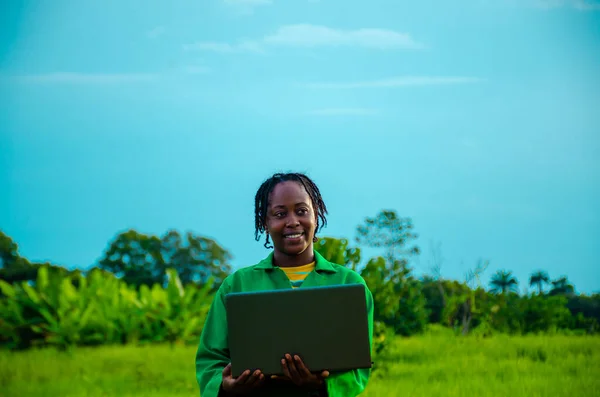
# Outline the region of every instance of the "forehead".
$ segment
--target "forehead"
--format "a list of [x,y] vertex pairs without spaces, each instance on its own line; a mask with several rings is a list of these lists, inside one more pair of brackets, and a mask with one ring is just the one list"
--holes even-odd
[[277,184],[274,188],[270,195],[269,204],[270,207],[279,206],[292,206],[300,203],[311,204],[311,199],[304,187],[300,183],[293,181],[286,181]]

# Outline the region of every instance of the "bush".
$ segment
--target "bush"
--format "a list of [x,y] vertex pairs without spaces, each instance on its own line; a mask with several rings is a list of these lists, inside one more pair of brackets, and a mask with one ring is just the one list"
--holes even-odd
[[143,285],[138,291],[109,273],[96,269],[86,277],[80,274],[69,276],[44,266],[39,269],[36,281],[10,285],[0,279],[0,344],[10,348],[21,349],[33,346],[53,345],[63,349],[78,345],[90,345],[120,343],[150,343],[167,341],[173,343],[196,343],[199,336],[212,299],[209,292],[210,282],[200,289],[192,283],[183,288],[176,271],[168,269],[168,284],[164,288],[156,284],[151,288]]

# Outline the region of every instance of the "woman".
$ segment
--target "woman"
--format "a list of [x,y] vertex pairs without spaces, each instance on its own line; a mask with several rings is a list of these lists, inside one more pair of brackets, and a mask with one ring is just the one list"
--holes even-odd
[[203,329],[196,357],[196,375],[202,397],[221,397],[233,395],[264,396],[313,396],[346,397],[356,396],[364,390],[370,377],[370,369],[359,369],[331,375],[327,371],[312,373],[303,363],[300,356],[282,355],[282,368],[285,378],[268,378],[258,370],[251,374],[249,369],[237,378],[232,378],[227,338],[227,323],[224,300],[227,293],[359,283],[365,285],[368,312],[369,334],[372,339],[373,321],[373,305],[372,296],[361,276],[352,270],[325,260],[313,247],[317,231],[326,224],[327,208],[316,185],[306,175],[294,173],[274,175],[263,183],[257,191],[255,199],[255,235],[257,242],[262,233],[266,233],[265,247],[274,249],[268,256],[256,265],[240,269],[226,278],[215,295]]

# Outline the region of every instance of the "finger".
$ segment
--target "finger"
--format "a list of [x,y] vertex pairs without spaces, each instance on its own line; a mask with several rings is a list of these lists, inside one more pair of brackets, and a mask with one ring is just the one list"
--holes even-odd
[[253,385],[255,387],[257,387],[261,385],[265,382],[266,378],[264,374],[262,373],[261,372],[257,380]]
[[222,372],[222,383],[225,390],[229,390],[232,385],[233,385],[234,381],[232,377],[231,368],[231,363],[230,363],[226,366],[225,366]]
[[289,370],[288,364],[285,358],[281,360],[282,368],[283,372],[285,377],[286,377],[292,381],[293,381],[291,374]]
[[252,375],[252,376],[248,378],[247,382],[245,384],[248,386],[253,386],[257,383],[261,376],[262,375],[260,370],[256,370]]
[[271,377],[270,378],[274,380],[288,381],[292,381],[291,380],[288,376],[283,375],[285,376],[275,375],[271,375]]
[[310,371],[305,365],[301,359],[298,355],[294,355],[295,365],[298,371],[300,376],[306,378],[311,378],[312,376],[311,372]]
[[225,377],[231,377],[231,363],[230,363],[225,366],[222,372],[222,376]]
[[291,375],[292,380],[296,383],[301,383],[303,378],[298,371],[295,364],[293,359],[292,359],[291,355],[287,354],[286,356],[288,368]]
[[328,378],[330,374],[329,371],[325,370],[318,374],[317,377],[318,379],[320,384],[322,384],[324,383],[326,378]]
[[250,370],[246,370],[237,378],[235,380],[235,384],[241,385],[245,384],[247,380],[250,375]]

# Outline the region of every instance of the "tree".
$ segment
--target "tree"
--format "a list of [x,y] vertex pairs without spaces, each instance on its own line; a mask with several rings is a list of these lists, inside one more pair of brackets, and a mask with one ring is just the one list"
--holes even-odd
[[447,293],[447,302],[441,313],[441,319],[442,323],[460,331],[464,335],[468,334],[474,326],[483,322],[485,315],[481,309],[480,296],[484,292],[481,286],[480,278],[489,265],[488,261],[480,259],[474,269],[470,270],[466,273],[464,283],[452,282],[445,282],[445,289]]
[[511,274],[513,273],[509,271],[500,270],[492,276],[490,283],[492,287],[492,292],[506,294],[506,292],[511,291],[515,292],[517,290],[518,282],[516,278]]
[[571,314],[566,306],[567,299],[562,296],[541,297],[543,296],[525,296],[520,299],[519,310],[522,323],[521,327],[521,331],[525,333],[534,332],[546,332],[550,330],[559,328],[561,324],[567,324]]
[[331,262],[348,267],[356,271],[361,258],[361,252],[360,248],[354,248],[348,247],[349,240],[345,239],[338,239],[330,237],[321,237],[315,245],[315,250],[321,254],[326,259]]
[[445,307],[447,298],[444,286],[444,281],[441,274],[441,267],[443,262],[443,258],[441,252],[441,243],[439,242],[434,246],[433,242],[430,243],[431,251],[431,275],[422,277],[423,291],[426,297],[426,307],[430,314],[429,321],[431,323],[437,323],[441,322],[441,317]]
[[426,303],[425,296],[422,292],[422,284],[411,277],[405,277],[403,270],[403,264],[397,260],[393,266],[389,266],[383,257],[377,257],[369,260],[361,274],[373,295],[374,303],[374,320],[382,322],[393,329],[395,333],[407,336],[418,333],[424,330],[429,314],[425,307]]
[[233,256],[215,241],[206,237],[196,235],[190,232],[185,233],[185,239],[175,230],[170,230],[161,238],[161,248],[162,260],[165,266],[173,268],[178,272],[181,281],[184,285],[193,282],[201,284],[205,284],[212,279],[215,286],[219,285],[231,271],[230,262]]
[[538,290],[538,292],[541,296],[543,289],[544,284],[548,284],[550,281],[548,274],[544,271],[537,271],[531,274],[529,286],[537,286]]
[[568,299],[567,307],[570,311],[574,317],[580,315],[585,318],[590,319],[596,319],[596,324],[600,324],[600,294],[596,294],[588,295],[582,294],[578,295],[569,296]]
[[563,295],[570,296],[575,294],[574,286],[570,284],[566,276],[564,276],[552,281],[551,280],[552,287],[549,293],[549,295],[553,296],[558,295]]
[[[38,263],[31,263],[27,258],[23,257],[19,254],[19,249],[18,244],[13,241],[13,239],[0,230],[0,279],[12,284],[13,283],[24,281],[32,281],[36,280],[38,269],[43,265],[47,265],[54,268],[58,268],[60,267],[47,263],[42,264]],[[69,272],[65,269],[61,268],[65,272]]]
[[384,249],[384,255],[370,260],[361,273],[374,296],[375,304],[375,320],[383,322],[394,329],[397,334],[409,335],[423,331],[427,321],[428,313],[425,307],[426,303],[422,290],[422,284],[411,276],[407,257],[419,253],[418,246],[408,246],[410,241],[418,237],[412,231],[413,227],[411,219],[406,218],[400,218],[395,211],[383,210],[374,218],[367,217],[364,224],[357,227],[357,242],[371,247]]
[[161,253],[161,240],[155,236],[142,234],[132,229],[121,233],[112,241],[99,262],[99,269],[107,270],[120,277],[128,284],[137,286],[144,285],[151,285],[155,283],[162,285],[164,281],[164,262]]
[[9,268],[14,266],[22,259],[18,252],[18,245],[10,237],[0,230],[0,268],[4,269]]
[[466,296],[468,293],[468,286],[455,280],[444,280],[436,279],[430,276],[424,276],[421,281],[422,283],[422,292],[426,300],[426,308],[429,313],[428,323],[439,323],[450,326],[454,325],[454,316],[458,309],[455,307],[448,308],[449,305],[456,305],[455,296]]
[[421,250],[416,246],[406,247],[410,240],[415,240],[418,236],[412,232],[414,227],[410,218],[402,218],[397,215],[396,211],[390,210],[382,210],[373,218],[367,217],[363,225],[357,227],[357,236],[356,241],[361,244],[371,247],[384,249],[384,257],[390,263],[401,257],[419,254]]
[[188,232],[183,236],[175,230],[169,230],[162,238],[152,235],[146,235],[133,230],[128,230],[118,235],[110,244],[99,263],[99,268],[109,271],[122,278],[126,283],[138,286],[155,284],[164,285],[166,281],[166,268],[172,268],[176,270],[182,283],[187,284],[193,282],[205,285],[211,279],[216,287],[231,271],[230,261],[232,256],[214,240]]
[[462,318],[462,332],[464,336],[470,331],[473,318],[473,316],[481,313],[481,310],[478,310],[476,304],[476,288],[481,287],[481,277],[489,265],[489,261],[480,259],[475,269],[468,271],[465,278],[466,283],[469,287],[468,294],[463,303]]

